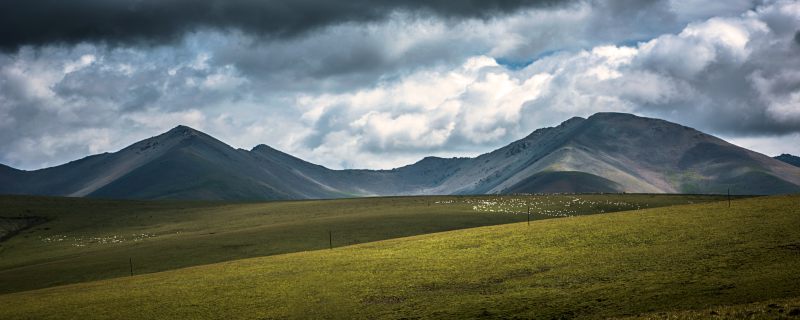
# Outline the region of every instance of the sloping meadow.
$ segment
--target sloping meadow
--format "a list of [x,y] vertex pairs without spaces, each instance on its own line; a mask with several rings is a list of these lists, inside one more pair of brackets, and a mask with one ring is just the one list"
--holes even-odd
[[305,318],[460,318],[493,317],[551,318],[631,316],[663,311],[703,309],[718,305],[739,304],[800,296],[800,217],[800,196],[781,196],[734,200],[731,204],[716,202],[584,216],[578,216],[451,231],[322,250],[248,259],[150,274],[9,294],[0,296],[0,318]]

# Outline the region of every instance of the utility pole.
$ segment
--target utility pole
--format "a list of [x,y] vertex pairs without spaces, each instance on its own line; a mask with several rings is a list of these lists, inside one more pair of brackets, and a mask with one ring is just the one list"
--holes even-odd
[[528,203],[527,210],[527,223],[529,227],[530,224],[530,206]]
[[332,249],[332,231],[329,231],[329,249]]
[[730,186],[727,191],[728,205],[729,209],[731,205],[730,188]]
[[133,271],[132,258],[129,257],[129,262],[130,272],[130,276],[133,276]]

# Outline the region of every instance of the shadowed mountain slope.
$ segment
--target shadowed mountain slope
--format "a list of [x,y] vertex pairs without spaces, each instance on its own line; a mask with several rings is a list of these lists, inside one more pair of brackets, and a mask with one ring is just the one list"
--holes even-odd
[[774,157],[774,158],[778,160],[792,165],[798,167],[800,167],[800,157],[789,154],[781,154],[781,155]]
[[587,192],[706,193],[725,193],[729,189],[736,194],[768,194],[800,192],[800,168],[732,144],[690,128],[665,121],[619,113],[598,113],[586,119],[572,118],[555,127],[538,129],[526,137],[494,151],[474,158],[425,158],[414,164],[390,170],[333,170],[307,162],[264,145],[257,146],[250,151],[234,148],[208,135],[185,126],[179,126],[163,134],[134,144],[117,152],[96,155],[55,167],[27,172],[0,165],[0,193],[147,199],[260,200],[352,197],[358,196],[427,194],[546,193]]

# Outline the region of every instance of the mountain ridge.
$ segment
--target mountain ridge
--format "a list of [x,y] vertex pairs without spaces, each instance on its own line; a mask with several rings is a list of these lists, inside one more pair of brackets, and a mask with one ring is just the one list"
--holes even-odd
[[236,149],[209,135],[181,124],[162,134],[135,143],[117,152],[93,155],[58,166],[29,171],[0,166],[0,193],[33,194],[86,197],[148,199],[249,200],[299,199],[424,194],[476,194],[582,192],[693,193],[724,193],[729,189],[738,194],[767,194],[800,192],[800,168],[737,146],[689,127],[659,119],[641,117],[623,113],[597,113],[587,118],[573,117],[554,127],[541,128],[510,144],[473,158],[450,158],[426,157],[412,164],[388,170],[347,169],[335,170],[306,161],[261,143],[249,150]]

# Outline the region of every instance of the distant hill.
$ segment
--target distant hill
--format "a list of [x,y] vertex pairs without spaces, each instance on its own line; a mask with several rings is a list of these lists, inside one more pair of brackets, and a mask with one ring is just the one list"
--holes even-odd
[[782,154],[773,158],[792,165],[798,167],[800,167],[800,157],[789,154]]
[[587,118],[572,118],[555,127],[539,129],[527,136],[504,147],[474,158],[425,158],[414,164],[390,170],[334,170],[310,163],[262,144],[250,150],[236,149],[206,134],[185,126],[179,126],[161,135],[138,142],[117,152],[95,155],[55,167],[31,171],[24,171],[0,165],[0,193],[143,199],[251,200],[330,198],[385,195],[603,192],[656,193],[725,193],[730,188],[734,194],[771,194],[800,192],[800,168],[731,144],[713,136],[667,121],[619,113],[599,113]]

